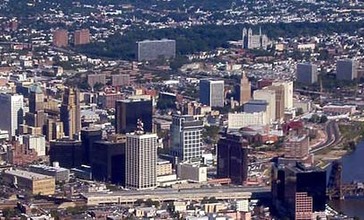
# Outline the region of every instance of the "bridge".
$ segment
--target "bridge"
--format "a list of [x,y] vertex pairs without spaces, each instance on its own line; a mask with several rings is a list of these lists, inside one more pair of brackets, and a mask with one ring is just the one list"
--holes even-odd
[[342,165],[340,161],[334,161],[332,165],[332,167],[327,188],[327,195],[330,200],[342,200],[346,198],[344,197],[351,197],[364,196],[364,184],[359,182],[346,183],[342,183]]

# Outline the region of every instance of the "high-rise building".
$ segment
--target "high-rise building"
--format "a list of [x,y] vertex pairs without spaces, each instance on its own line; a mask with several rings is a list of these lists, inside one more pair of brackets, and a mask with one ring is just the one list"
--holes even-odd
[[22,135],[23,143],[28,149],[34,149],[37,154],[37,156],[45,156],[46,154],[46,145],[45,136],[41,135],[36,136],[34,135],[24,135],[23,137]]
[[357,78],[358,77],[357,68],[357,61],[356,61],[352,59],[346,59],[342,60],[338,60],[336,66],[336,79],[339,80],[352,80]]
[[297,192],[295,196],[295,220],[309,220],[313,219],[313,201],[312,197],[308,196],[307,193],[308,192]]
[[125,136],[123,139],[113,140],[107,140],[98,141],[94,142],[92,150],[91,159],[91,167],[94,180],[103,181],[110,181],[115,184],[125,185],[125,177],[126,173],[125,169],[126,165],[125,156],[125,147],[126,141]]
[[126,134],[126,148],[125,152],[126,162],[126,187],[136,189],[149,189],[157,187],[156,165],[157,167],[157,134],[145,133],[144,132],[140,121],[138,127],[135,132]]
[[275,116],[276,120],[280,120],[283,119],[284,115],[285,107],[285,89],[283,85],[274,85],[267,87],[267,88],[275,92],[276,103],[275,105],[276,107],[275,114],[276,112]]
[[39,84],[35,84],[31,86],[29,90],[29,112],[34,113],[35,113],[40,110],[44,110],[44,94]]
[[249,101],[251,98],[251,84],[244,71],[242,74],[242,77],[240,83],[240,95],[239,99],[240,101],[240,105],[242,105]]
[[81,166],[83,162],[84,154],[82,146],[82,142],[77,140],[63,139],[59,139],[61,140],[55,140],[50,142],[49,157],[50,163],[57,162],[58,162],[61,167],[69,168],[73,168]]
[[137,42],[137,57],[138,61],[150,61],[159,59],[161,57],[167,59],[174,58],[176,55],[176,40],[163,39],[161,40],[146,40]]
[[298,64],[297,65],[297,82],[305,84],[312,84],[317,82],[318,78],[317,65],[309,63],[300,63]]
[[74,43],[75,47],[76,45],[80,45],[89,44],[90,42],[90,33],[89,29],[82,29],[80,30],[76,30],[74,33]]
[[62,102],[60,110],[60,118],[63,123],[64,132],[65,136],[67,136],[72,139],[74,138],[78,139],[81,128],[80,107],[79,95],[79,91],[75,89],[71,88],[66,88],[64,93]]
[[128,74],[114,74],[116,75],[111,75],[111,85],[114,86],[122,86],[129,85],[130,83],[130,75]]
[[15,136],[19,131],[19,127],[21,123],[22,125],[24,112],[23,107],[23,97],[22,95],[14,94],[10,94],[0,93],[0,104],[1,102],[0,114],[2,118],[0,121],[0,129],[8,132],[10,137]]
[[278,211],[284,209],[289,213],[291,218],[295,218],[296,203],[301,203],[304,198],[300,197],[298,193],[306,193],[308,197],[312,197],[312,212],[320,212],[325,211],[326,201],[326,171],[316,167],[306,166],[302,163],[297,162],[296,164],[290,164],[286,165],[277,163],[273,165],[272,174],[272,189],[273,203],[276,207]]
[[33,135],[39,135],[39,130],[41,134],[43,134],[43,130],[46,122],[46,114],[44,110],[44,94],[42,89],[40,85],[38,84],[34,84],[30,87],[29,92],[29,112],[26,112],[25,117],[25,123],[23,126],[22,133],[25,134],[27,133]]
[[102,138],[102,131],[100,128],[90,127],[86,127],[81,130],[81,138],[84,155],[84,158],[83,163],[87,165],[91,165],[91,160],[93,149],[92,149],[94,144],[96,141],[100,141]]
[[92,88],[97,84],[100,84],[105,85],[106,83],[106,74],[88,74],[87,77],[87,81],[88,85]]
[[224,81],[222,80],[202,79],[199,86],[200,92],[199,90],[200,98],[200,102],[205,105],[207,105],[213,107],[224,107]]
[[45,131],[47,141],[61,139],[64,137],[64,133],[63,124],[59,119],[55,118],[49,118],[47,119],[46,128],[46,133]]
[[181,160],[188,160],[201,158],[202,154],[202,139],[203,121],[195,120],[193,116],[185,115],[178,115],[176,114],[172,116],[172,123],[170,127],[171,137],[171,147],[175,155]]
[[53,45],[57,47],[67,47],[68,45],[68,31],[63,29],[58,29],[54,31],[53,36]]
[[303,135],[291,135],[284,141],[284,145],[285,153],[284,157],[287,158],[300,160],[306,158],[309,154],[309,139],[307,135],[305,134],[301,134]]
[[242,185],[247,180],[248,168],[248,146],[247,142],[240,136],[236,134],[226,134],[225,136],[221,137],[217,145],[217,176],[220,178],[230,178],[232,183],[235,184]]
[[127,99],[125,100],[120,100],[116,101],[115,106],[115,119],[116,133],[123,134],[129,133],[135,131],[138,119],[142,120],[144,124],[144,128],[146,132],[152,132],[152,121],[153,111],[152,100],[138,99]]
[[283,86],[284,88],[284,108],[287,109],[292,109],[293,107],[293,81],[277,81],[272,83],[273,86]]
[[274,90],[267,89],[267,87],[263,88],[265,89],[254,91],[253,96],[254,100],[263,100],[267,102],[268,103],[267,110],[267,117],[269,121],[269,122],[277,120],[276,119],[276,94]]

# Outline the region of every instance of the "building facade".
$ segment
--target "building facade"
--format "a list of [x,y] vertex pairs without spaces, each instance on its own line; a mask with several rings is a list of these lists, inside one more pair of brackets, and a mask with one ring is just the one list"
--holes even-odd
[[207,105],[213,107],[224,107],[224,101],[225,97],[224,92],[224,81],[222,80],[202,79],[200,82],[199,86],[200,102],[205,105]]
[[75,89],[71,88],[66,88],[64,93],[62,102],[60,110],[60,118],[63,123],[64,135],[72,139],[75,138],[79,137],[80,129],[81,131],[80,102],[80,98],[79,91]]
[[161,40],[146,40],[137,42],[137,60],[140,61],[148,61],[157,60],[158,58],[162,58],[169,59],[174,58],[176,55],[176,40],[163,39]]
[[242,105],[248,102],[251,98],[251,84],[245,73],[243,71],[240,83],[240,92],[239,101],[240,105]]
[[352,59],[345,59],[343,60],[338,60],[336,64],[336,79],[339,80],[346,80],[350,81],[355,79],[358,78],[357,67],[357,61],[356,61]]
[[80,45],[89,44],[90,42],[90,33],[89,29],[82,29],[80,30],[76,30],[74,33],[74,43],[75,47],[76,45]]
[[53,45],[57,47],[67,47],[68,45],[68,31],[63,29],[58,29],[53,32]]
[[0,93],[0,104],[1,102],[0,114],[2,118],[2,120],[0,120],[0,129],[8,132],[10,137],[14,136],[19,133],[19,129],[20,123],[21,125],[23,121],[24,109],[23,97],[22,95],[14,94],[10,94]]
[[297,64],[297,74],[296,78],[297,82],[310,85],[311,84],[316,83],[318,80],[318,76],[317,65],[308,63],[301,63]]

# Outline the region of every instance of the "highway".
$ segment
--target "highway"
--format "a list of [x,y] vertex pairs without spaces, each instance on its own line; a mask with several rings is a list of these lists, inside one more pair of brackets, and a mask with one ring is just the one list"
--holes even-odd
[[320,144],[313,149],[310,150],[310,153],[316,153],[330,146],[338,144],[341,140],[341,137],[338,125],[337,124],[335,121],[332,120],[328,122],[327,123],[325,126],[325,131],[327,135],[327,140],[323,143]]
[[168,189],[145,190],[141,191],[126,191],[104,192],[83,193],[82,196],[86,201],[87,205],[113,204],[132,203],[139,199],[145,200],[149,199],[157,201],[179,201],[177,200],[193,201],[191,200],[199,201],[206,197],[210,198],[213,197],[220,200],[237,199],[245,199],[265,197],[265,196],[270,195],[271,187],[211,187],[209,188],[205,188],[175,189],[168,188]]

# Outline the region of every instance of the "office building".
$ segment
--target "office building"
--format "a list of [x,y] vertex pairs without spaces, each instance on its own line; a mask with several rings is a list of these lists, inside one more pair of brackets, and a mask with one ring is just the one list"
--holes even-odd
[[[273,203],[279,211],[283,209],[289,213],[291,218],[294,219],[295,217],[296,204],[302,203],[303,199],[308,202],[309,198],[304,198],[303,194],[297,194],[300,193],[306,193],[307,196],[312,198],[312,212],[320,212],[325,211],[326,201],[326,171],[316,167],[306,166],[303,164],[298,162],[295,164],[290,164],[286,165],[277,163],[274,164],[272,170],[272,189]],[[306,208],[301,208],[306,210],[308,204],[305,204]]]
[[157,177],[156,173],[157,157],[157,134],[144,133],[143,129],[142,122],[138,122],[138,127],[135,132],[126,134],[126,148],[125,152],[126,162],[126,187],[134,189],[149,189],[157,187]]
[[178,157],[181,160],[188,160],[201,158],[202,154],[202,147],[203,143],[202,139],[203,121],[195,120],[192,116],[184,115],[180,115],[174,114],[172,117],[172,123],[170,127],[171,143],[171,147],[174,155]]
[[138,61],[151,61],[156,60],[160,58],[169,59],[174,58],[176,55],[176,40],[163,39],[161,40],[146,40],[137,42],[137,57]]
[[266,50],[269,45],[271,44],[269,38],[265,35],[262,34],[261,29],[260,27],[259,32],[259,34],[257,35],[253,34],[253,31],[250,27],[249,29],[245,28],[244,28],[242,32],[242,45],[243,49],[262,49]]
[[248,102],[251,98],[251,84],[248,78],[247,77],[245,72],[243,72],[242,75],[240,82],[240,92],[239,101],[240,105],[242,105]]
[[31,194],[36,195],[40,194],[41,195],[53,195],[55,192],[55,180],[53,177],[36,173],[23,170],[19,170],[18,169],[14,170],[6,170],[2,173],[3,181],[7,184],[14,186],[14,185],[20,188],[20,189],[24,189],[30,192]]
[[279,120],[283,119],[285,110],[285,89],[283,85],[273,85],[266,88],[275,92],[275,98],[276,102],[275,105],[276,107],[275,112],[275,119],[279,121]]
[[47,141],[61,139],[64,137],[64,133],[63,124],[59,119],[55,118],[48,118],[46,121],[46,131],[45,133]]
[[252,125],[265,125],[269,124],[269,120],[265,111],[261,111],[263,112],[245,113],[247,112],[233,113],[228,113],[228,129],[238,129]]
[[307,193],[308,192],[297,192],[295,196],[295,220],[309,220],[313,219],[313,201],[312,197],[308,196]]
[[71,139],[78,139],[81,128],[80,106],[80,102],[79,91],[75,89],[71,88],[66,88],[63,95],[63,98],[60,110],[60,118],[63,123],[64,135],[70,138]]
[[55,140],[50,142],[49,157],[50,163],[57,162],[58,162],[61,167],[64,167],[69,169],[81,166],[83,163],[84,154],[82,146],[82,142],[77,140],[63,139],[59,140]]
[[301,134],[303,135],[289,135],[287,139],[284,142],[284,146],[285,152],[284,157],[292,159],[301,160],[309,156],[309,137],[305,134]]
[[152,121],[153,111],[152,100],[140,99],[128,99],[124,100],[120,100],[116,101],[115,106],[115,119],[116,133],[120,134],[124,134],[129,133],[135,131],[138,119],[142,120],[144,124],[144,128],[145,132],[152,132]]
[[289,110],[293,108],[293,81],[277,81],[272,83],[273,86],[283,86],[284,88],[284,109],[289,109]]
[[23,97],[22,95],[14,94],[10,94],[0,93],[0,104],[1,102],[0,114],[2,118],[2,120],[0,120],[0,129],[8,132],[10,137],[14,136],[19,133],[19,127],[21,123],[22,125],[23,120],[24,110]]
[[203,182],[207,182],[207,166],[203,165],[202,165],[199,163],[179,163],[177,169],[177,175],[179,179],[186,180],[193,182],[197,182],[199,183]]
[[217,176],[220,178],[230,178],[233,184],[242,185],[247,180],[248,170],[248,143],[238,134],[226,134],[218,140],[217,149]]
[[59,164],[55,162],[53,165],[54,166],[40,165],[31,165],[29,166],[29,170],[32,172],[41,174],[54,177],[56,182],[68,182],[69,180],[70,174],[70,170],[65,168],[59,167]]
[[161,176],[168,175],[172,174],[173,170],[172,169],[172,163],[170,161],[161,159],[158,158],[157,162],[156,173],[157,176]]
[[224,82],[223,80],[203,79],[200,82],[199,86],[200,102],[205,105],[207,105],[213,107],[224,107],[224,101],[225,97],[224,92]]
[[81,129],[81,138],[84,155],[84,158],[83,163],[87,165],[91,165],[91,158],[93,150],[93,145],[96,141],[100,141],[102,138],[102,131],[100,128],[92,127],[86,127]]
[[26,134],[37,135],[43,134],[43,130],[45,125],[46,119],[46,114],[44,110],[44,94],[40,85],[38,84],[33,84],[29,89],[29,112],[26,112],[25,117],[25,123],[22,127],[22,134]]
[[37,156],[45,156],[46,154],[46,143],[45,136],[41,135],[22,135],[23,143],[28,149],[34,149],[37,154]]
[[68,31],[63,29],[58,29],[53,32],[53,46],[58,47],[67,47],[68,45]]
[[300,63],[298,64],[297,65],[297,72],[296,81],[300,83],[309,85],[317,82],[318,80],[318,76],[317,65],[309,63]]
[[251,100],[247,102],[246,102],[243,107],[244,108],[244,112],[247,113],[264,112],[266,112],[268,107],[268,103],[264,100]]
[[357,67],[357,61],[356,61],[352,59],[345,59],[343,60],[338,60],[336,64],[336,79],[339,80],[345,80],[350,81],[355,79],[358,78]]
[[74,44],[75,46],[80,45],[89,44],[90,42],[90,33],[89,29],[83,29],[79,30],[76,30],[74,33]]
[[111,140],[102,140],[94,142],[92,149],[91,160],[91,167],[93,179],[99,181],[111,182],[111,183],[120,185],[125,186],[126,165],[125,152],[125,147],[126,141],[125,137],[121,139]]
[[276,119],[276,94],[274,90],[267,89],[267,86],[265,89],[259,90],[254,91],[253,96],[254,100],[263,100],[267,102],[268,103],[267,116],[269,122],[275,121]]

